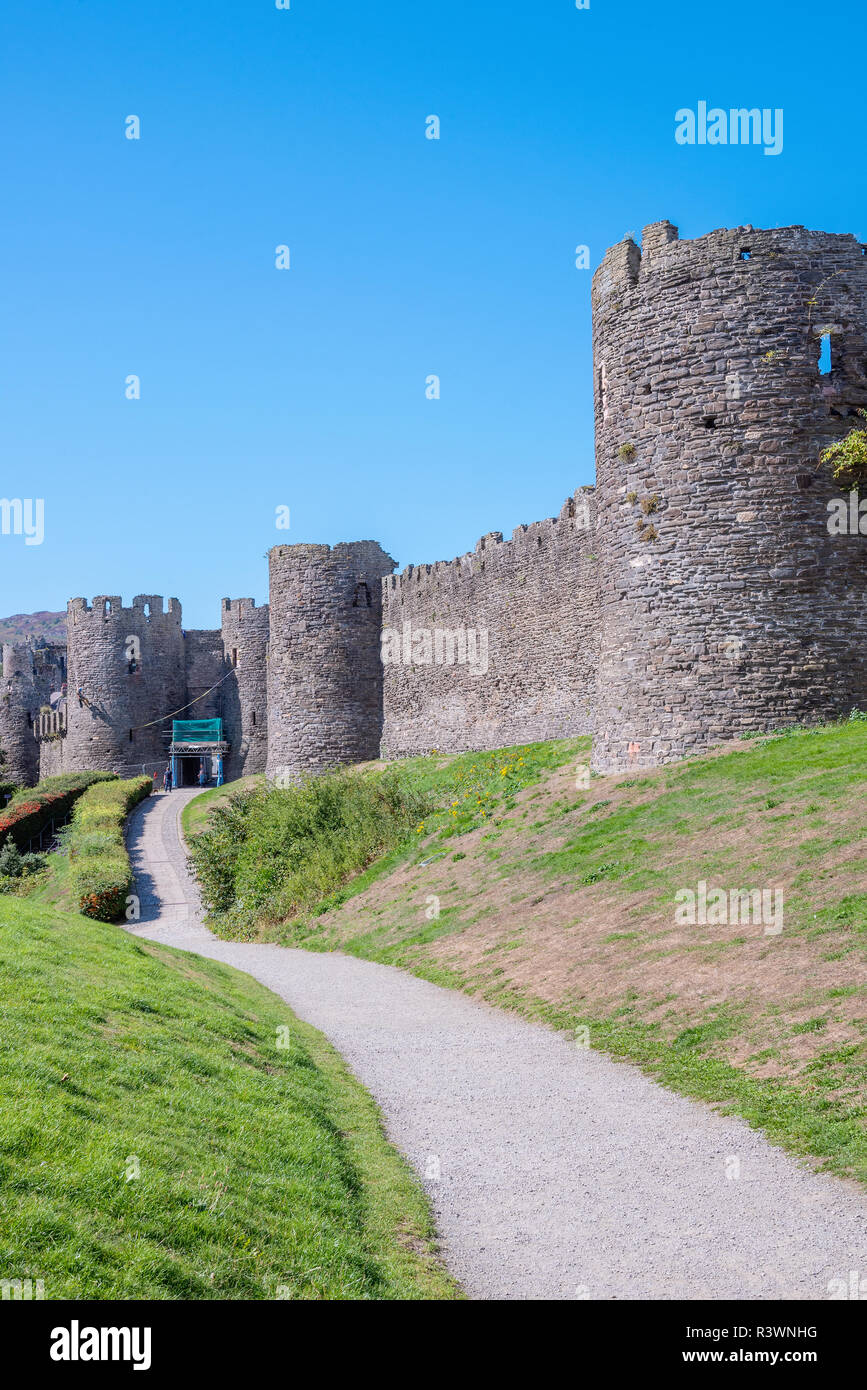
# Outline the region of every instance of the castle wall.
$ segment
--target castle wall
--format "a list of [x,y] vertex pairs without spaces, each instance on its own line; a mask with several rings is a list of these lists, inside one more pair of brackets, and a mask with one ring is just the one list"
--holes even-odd
[[38,778],[38,746],[34,737],[33,720],[40,703],[30,644],[4,644],[2,649],[3,675],[0,687],[0,749],[4,757],[0,765],[0,780],[16,782],[20,785],[32,785]]
[[[171,722],[159,717],[186,704],[186,679],[180,603],[171,598],[165,613],[161,596],[136,596],[131,607],[124,608],[119,597],[96,597],[91,608],[79,597],[68,604],[68,727],[63,754],[64,770],[111,770],[131,776],[145,766],[149,772],[165,765]],[[80,686],[85,702],[78,700]]]
[[66,648],[59,644],[3,644],[3,676],[0,685],[0,745],[6,760],[0,767],[0,780],[17,782],[21,785],[32,785],[40,779],[40,745],[36,737],[41,709],[48,704],[51,694],[59,691],[66,674]]
[[219,629],[209,630],[185,630],[183,643],[186,684],[185,703],[190,706],[178,717],[182,719],[207,719],[221,717],[223,700],[221,680],[225,672],[222,637]]
[[[602,632],[593,763],[600,771],[665,763],[744,732],[834,717],[867,700],[867,627],[865,538],[829,535],[827,501],[842,493],[818,462],[820,449],[849,432],[856,407],[867,405],[867,258],[855,238],[792,227],[769,231],[738,227],[681,243],[669,222],[645,228],[642,253],[630,240],[609,250],[593,281],[594,369]],[[818,367],[821,331],[832,327],[832,374],[821,376]]]
[[382,613],[382,579],[393,571],[394,561],[372,540],[348,544],[276,546],[270,552],[270,642],[268,666],[268,775],[278,779],[289,779],[339,764],[378,758],[382,724],[382,665],[380,657],[380,629]]
[[38,745],[39,764],[37,780],[59,775],[65,771],[74,770],[65,765],[64,750],[64,738],[41,740]]
[[497,532],[480,539],[475,551],[452,561],[410,568],[384,581],[384,703],[383,756],[402,757],[431,751],[454,752],[575,736],[591,732],[598,637],[598,569],[593,488],[582,488],[566,502],[558,517],[517,528],[508,542]]
[[268,749],[268,700],[267,681],[270,610],[268,605],[259,608],[251,598],[232,599],[224,598],[222,605],[221,645],[225,672],[231,672],[221,688],[224,725],[230,746],[226,769],[227,780],[266,771]]

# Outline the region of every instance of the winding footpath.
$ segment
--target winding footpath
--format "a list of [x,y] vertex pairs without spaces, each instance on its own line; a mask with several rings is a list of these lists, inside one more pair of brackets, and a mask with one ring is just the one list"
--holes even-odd
[[193,790],[147,798],[130,817],[129,842],[143,912],[132,933],[236,966],[263,983],[330,1039],[380,1106],[389,1136],[422,1176],[433,1206],[445,1261],[471,1297],[482,1299],[828,1299],[828,1281],[867,1277],[867,1195],[849,1183],[811,1172],[742,1123],[667,1091],[633,1067],[573,1044],[565,1037],[389,967],[345,956],[218,940],[203,924],[196,887],[187,870],[178,819]]

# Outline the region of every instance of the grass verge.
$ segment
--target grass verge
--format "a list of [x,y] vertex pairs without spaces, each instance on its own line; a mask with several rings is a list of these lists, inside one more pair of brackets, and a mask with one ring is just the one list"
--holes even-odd
[[320,1034],[297,1019],[276,996],[229,967],[130,937],[119,929],[29,902],[0,899],[0,1004],[5,1022],[0,1038],[0,1093],[6,1120],[0,1140],[0,1273],[4,1279],[43,1279],[47,1299],[439,1299],[459,1296],[437,1260],[426,1197],[406,1165],[385,1139],[374,1103]]
[[264,782],[264,774],[253,774],[219,787],[213,787],[188,801],[181,811],[181,821],[184,837],[189,841],[196,835],[207,828],[211,811],[227,804],[234,795],[261,787]]

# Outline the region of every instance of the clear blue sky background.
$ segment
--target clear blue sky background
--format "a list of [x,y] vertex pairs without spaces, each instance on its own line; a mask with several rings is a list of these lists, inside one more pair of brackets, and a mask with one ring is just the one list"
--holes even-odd
[[[267,597],[266,549],[274,543],[378,538],[402,566],[462,554],[484,533],[555,513],[568,493],[593,479],[589,276],[574,267],[574,246],[589,244],[594,268],[609,244],[666,216],[689,238],[721,226],[803,224],[866,238],[863,89],[856,51],[865,20],[861,3],[741,0],[719,5],[596,0],[583,12],[570,0],[299,0],[282,12],[269,0],[6,0],[0,32],[4,299],[0,372],[1,496],[45,497],[47,535],[41,548],[0,536],[0,614],[62,607],[72,594],[157,592],[180,597],[186,626],[217,626],[222,595]],[[685,148],[674,143],[675,109],[698,104],[784,108],[784,152],[777,158],[751,147]],[[127,374],[141,376],[142,400],[123,398]],[[273,268],[277,244],[291,246],[291,271]],[[426,115],[442,118],[440,142],[424,139]],[[126,115],[141,117],[141,141],[124,139]],[[277,505],[291,507],[291,531],[274,530]],[[441,376],[442,399],[426,400],[425,377]]]

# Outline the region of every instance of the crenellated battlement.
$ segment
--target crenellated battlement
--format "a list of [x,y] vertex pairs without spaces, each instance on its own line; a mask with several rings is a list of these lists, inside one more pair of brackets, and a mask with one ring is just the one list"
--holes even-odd
[[[818,232],[799,225],[770,229],[756,228],[749,224],[735,228],[720,228],[693,239],[680,239],[677,227],[665,220],[644,227],[640,248],[630,236],[608,249],[592,278],[596,314],[628,312],[652,292],[678,294],[694,277],[725,276],[729,295],[768,275],[782,285],[803,262],[820,259],[827,268],[824,275],[836,276],[847,268],[858,271],[867,246],[850,234]],[[814,278],[817,284],[823,279],[823,272],[816,271]]]
[[103,622],[124,617],[149,623],[166,621],[180,628],[182,619],[182,606],[177,598],[169,598],[167,606],[162,595],[136,595],[129,606],[124,606],[121,595],[100,595],[94,597],[91,605],[82,597],[72,598],[67,605],[68,621],[74,624],[89,620]]
[[255,600],[250,597],[231,599],[227,597],[222,600],[221,609],[224,616],[230,614],[239,621],[243,621],[244,617],[254,616],[257,620],[268,616],[269,608],[267,604],[258,606]]
[[502,532],[490,532],[479,539],[473,550],[453,559],[408,566],[398,574],[385,577],[383,583],[386,602],[422,584],[459,583],[469,580],[488,565],[505,567],[533,561],[539,551],[558,545],[572,546],[590,537],[595,529],[595,490],[591,485],[578,489],[563,505],[558,516],[515,527],[509,540],[504,540]]

